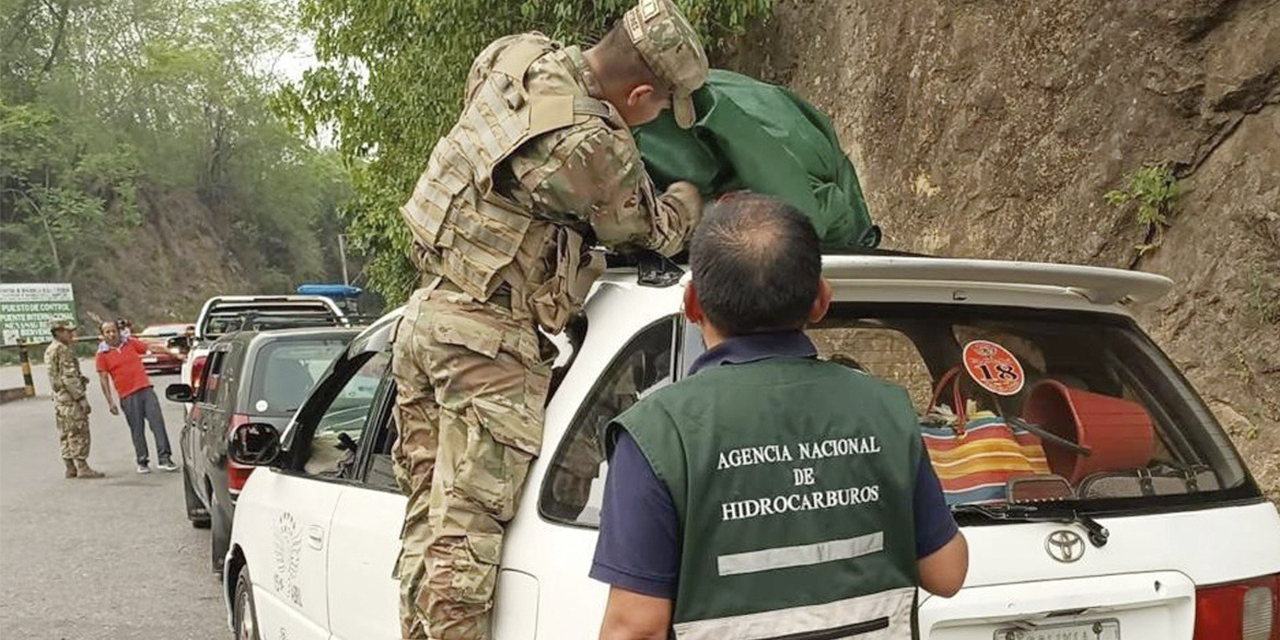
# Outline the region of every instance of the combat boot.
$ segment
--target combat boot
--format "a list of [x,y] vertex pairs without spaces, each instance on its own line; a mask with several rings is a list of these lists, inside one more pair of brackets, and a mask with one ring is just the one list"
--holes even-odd
[[74,460],[64,458],[65,470],[65,474],[64,474],[66,478],[77,478],[77,468]]
[[85,479],[103,478],[105,475],[91,468],[87,463],[87,461],[81,459],[79,460],[75,460],[75,465],[78,478]]

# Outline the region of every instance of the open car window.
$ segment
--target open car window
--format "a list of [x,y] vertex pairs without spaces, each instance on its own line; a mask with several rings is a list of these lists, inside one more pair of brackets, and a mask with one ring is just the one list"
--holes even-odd
[[349,377],[344,380],[318,416],[308,442],[303,469],[308,475],[328,477],[343,477],[355,463],[357,453],[366,430],[371,423],[370,414],[390,361],[390,353],[382,352],[357,356],[360,362]]
[[598,380],[579,409],[555,453],[543,482],[539,505],[540,512],[550,520],[579,526],[598,527],[607,466],[600,440],[602,428],[642,397],[673,380],[676,317],[672,316],[659,321],[642,330],[623,347]]
[[[1081,508],[1106,508],[1111,501],[1122,500],[1147,508],[1221,499],[1221,492],[1245,484],[1247,475],[1224,433],[1165,356],[1130,321],[1111,315],[949,305],[842,304],[835,305],[825,322],[809,330],[821,356],[905,387],[914,405],[927,451],[952,505],[1042,501],[1072,503]],[[1026,470],[1015,471],[1022,457],[1026,459]],[[1053,480],[1053,485],[1027,482]]]
[[366,432],[373,433],[371,414],[390,360],[390,354],[357,350],[353,345],[338,354],[319,377],[282,437],[287,457],[280,466],[320,478],[335,479],[350,479],[355,475],[357,457]]

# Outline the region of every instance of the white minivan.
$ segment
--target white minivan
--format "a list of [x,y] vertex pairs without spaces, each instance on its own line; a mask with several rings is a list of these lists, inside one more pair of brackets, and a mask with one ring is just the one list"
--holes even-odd
[[[1043,441],[1050,471],[1035,482],[1002,484],[979,503],[953,506],[972,551],[965,589],[949,600],[920,593],[919,637],[931,640],[1272,640],[1280,639],[1280,515],[1262,495],[1226,435],[1181,374],[1132,320],[1129,305],[1161,297],[1172,284],[1161,276],[1091,267],[874,254],[826,257],[823,268],[837,295],[829,317],[809,332],[824,356],[905,386],[924,418],[941,410],[932,390],[950,371],[962,366],[976,376],[985,357],[1016,369],[1018,384],[999,387],[998,412],[1010,422],[1032,421],[1057,437]],[[224,578],[229,616],[236,637],[245,640],[391,640],[398,635],[398,581],[392,576],[406,498],[395,487],[390,456],[394,386],[388,377],[394,312],[364,331],[336,361],[282,435],[267,425],[250,430],[233,446],[238,460],[259,463],[240,496]],[[546,414],[545,437],[502,552],[495,607],[495,640],[585,640],[597,638],[608,587],[587,577],[596,541],[606,464],[598,442],[598,428],[651,389],[680,379],[703,349],[698,329],[680,316],[683,279],[615,267],[604,276],[586,305],[585,317],[567,330]],[[340,440],[347,450],[337,457],[327,449]]]

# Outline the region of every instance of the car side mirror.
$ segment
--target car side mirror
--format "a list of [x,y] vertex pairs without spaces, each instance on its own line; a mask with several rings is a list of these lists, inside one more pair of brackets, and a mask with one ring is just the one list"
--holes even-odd
[[232,431],[228,448],[228,457],[237,464],[248,466],[265,466],[273,464],[281,455],[281,434],[274,425],[263,423],[247,423]]
[[191,346],[191,341],[189,337],[185,336],[178,336],[167,339],[166,348],[172,352],[184,353],[190,350]]
[[194,391],[190,385],[181,383],[174,383],[166,387],[165,395],[168,400],[179,403],[191,403],[194,399]]

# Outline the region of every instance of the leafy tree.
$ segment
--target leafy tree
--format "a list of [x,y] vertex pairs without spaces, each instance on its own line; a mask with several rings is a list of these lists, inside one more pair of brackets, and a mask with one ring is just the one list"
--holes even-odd
[[[371,260],[366,266],[371,285],[393,302],[403,299],[417,280],[408,258],[409,239],[398,214],[437,139],[451,128],[462,105],[462,84],[473,57],[492,40],[509,33],[538,30],[567,43],[588,43],[600,38],[635,0],[302,0],[302,25],[314,31],[316,55],[323,65],[307,73],[300,84],[285,89],[277,96],[277,106],[294,117],[309,134],[331,132],[344,159],[352,166],[354,197],[344,209],[353,243]],[[726,0],[715,2],[677,0],[711,49],[771,9],[774,0]]]
[[333,151],[318,150],[269,107],[280,80],[272,67],[281,54],[293,48],[298,28],[293,3],[282,0],[0,0],[0,155],[0,240],[6,248],[0,260],[0,279],[73,279],[85,266],[103,258],[109,245],[126,241],[147,216],[139,202],[141,193],[170,190],[195,193],[217,216],[246,271],[257,274],[259,286],[276,291],[305,279],[328,277],[338,269],[325,242],[332,244],[341,228],[335,223],[337,206],[350,192],[348,174]]

